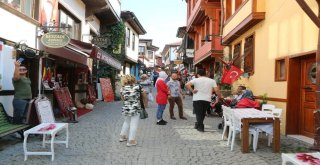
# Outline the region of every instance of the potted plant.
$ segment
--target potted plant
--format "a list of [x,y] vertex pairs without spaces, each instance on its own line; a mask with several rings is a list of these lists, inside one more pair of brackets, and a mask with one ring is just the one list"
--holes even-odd
[[268,98],[267,93],[264,93],[264,94],[260,96],[262,101],[260,103],[262,107],[263,104],[267,104],[267,100]]

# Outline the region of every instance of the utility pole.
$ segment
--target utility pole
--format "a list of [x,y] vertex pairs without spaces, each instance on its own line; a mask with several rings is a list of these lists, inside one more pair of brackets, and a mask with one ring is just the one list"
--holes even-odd
[[296,0],[299,5],[310,18],[315,24],[319,29],[318,36],[318,42],[316,56],[316,109],[314,113],[314,125],[315,131],[314,144],[312,148],[310,149],[319,150],[320,150],[320,0],[316,0],[316,1],[318,4],[318,15],[315,14],[304,0]]

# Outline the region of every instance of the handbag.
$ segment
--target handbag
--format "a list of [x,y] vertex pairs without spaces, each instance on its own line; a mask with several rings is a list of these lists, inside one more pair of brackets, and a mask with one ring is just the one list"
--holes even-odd
[[152,102],[154,101],[154,99],[152,93],[149,93],[148,96],[148,100]]
[[144,119],[148,118],[148,114],[146,110],[145,109],[144,104],[142,98],[142,93],[141,86],[139,86],[140,92],[139,90],[140,94],[140,99],[141,109],[142,109],[140,113],[139,111],[140,115],[140,119]]

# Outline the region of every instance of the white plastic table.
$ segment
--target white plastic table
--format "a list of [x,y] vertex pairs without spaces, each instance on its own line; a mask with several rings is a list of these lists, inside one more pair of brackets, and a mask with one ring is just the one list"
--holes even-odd
[[282,165],[286,165],[288,161],[289,162],[290,162],[294,164],[295,165],[310,165],[310,162],[304,162],[296,158],[297,155],[300,154],[305,154],[310,155],[316,158],[320,159],[320,153],[318,152],[314,152],[316,153],[289,153],[291,154],[286,153],[282,153]]
[[[28,155],[51,155],[52,157],[52,162],[54,159],[54,143],[62,143],[66,144],[66,148],[68,148],[68,142],[69,136],[68,127],[68,123],[42,123],[24,132],[24,140],[23,144],[25,159],[24,159],[26,162]],[[30,134],[38,134],[43,135],[43,139],[42,146],[45,147],[45,143],[50,143],[51,145],[51,151],[49,152],[33,152],[27,151],[27,139],[29,135]],[[66,139],[65,141],[61,141],[55,140],[55,137],[56,133],[62,130],[65,129],[66,131]],[[51,124],[55,124],[55,128],[52,129],[47,131],[38,131],[42,128],[46,127]],[[51,140],[50,141],[46,141],[46,135],[50,135],[51,136]]]

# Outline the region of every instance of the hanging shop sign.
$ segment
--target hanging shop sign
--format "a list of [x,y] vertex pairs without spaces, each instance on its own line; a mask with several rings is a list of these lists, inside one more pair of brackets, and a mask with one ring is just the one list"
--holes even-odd
[[70,41],[70,37],[66,34],[62,32],[49,32],[45,34],[41,37],[41,43],[47,47],[52,48],[60,48],[66,46]]
[[108,47],[111,43],[110,39],[110,35],[105,35],[101,36],[97,36],[92,38],[91,43],[101,48],[108,48]]
[[194,49],[186,49],[186,56],[189,58],[193,58],[194,56]]

